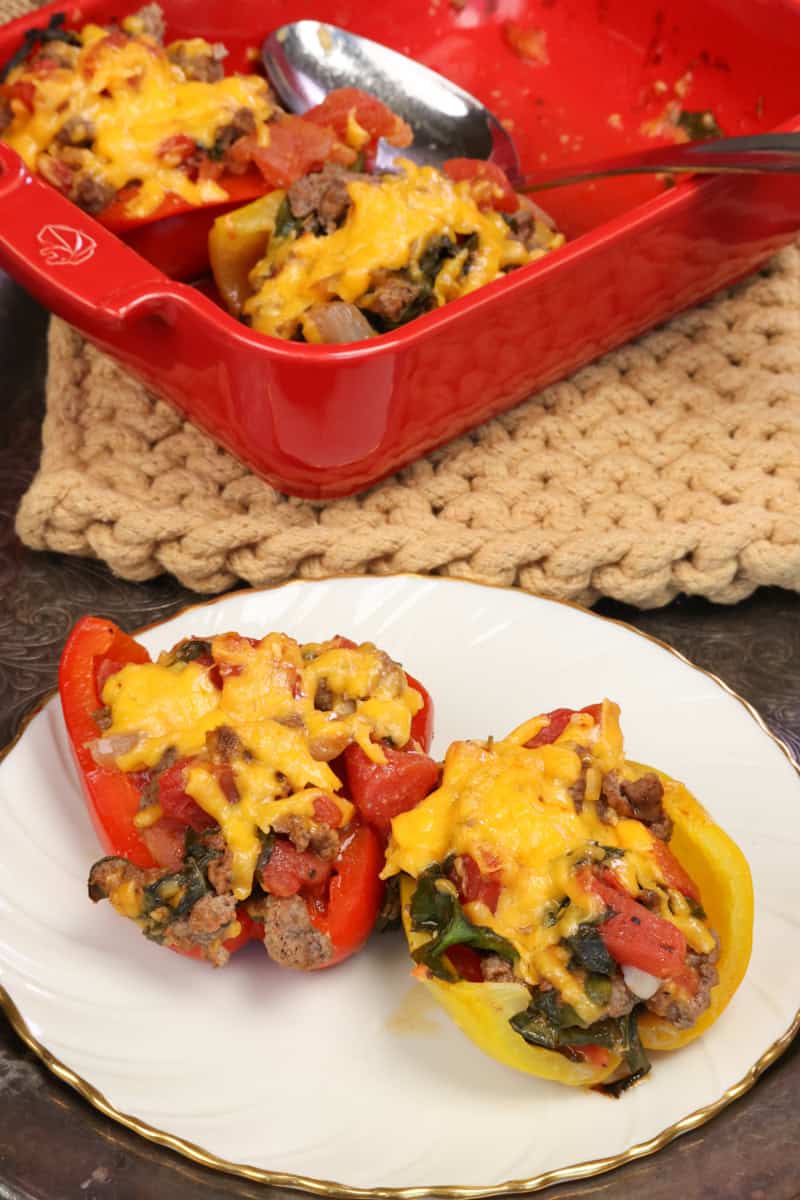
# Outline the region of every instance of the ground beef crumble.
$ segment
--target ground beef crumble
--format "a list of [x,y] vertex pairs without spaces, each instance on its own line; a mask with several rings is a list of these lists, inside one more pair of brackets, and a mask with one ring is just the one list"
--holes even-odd
[[633,818],[646,825],[655,836],[668,842],[672,832],[673,823],[663,808],[663,787],[659,778],[653,773],[646,774],[636,781],[623,780],[616,771],[610,771],[604,776],[597,808],[599,818],[607,824],[615,823],[612,813],[621,818]]
[[321,966],[333,956],[333,946],[329,937],[316,930],[311,923],[305,903],[299,896],[281,898],[268,896],[248,902],[248,910],[252,918],[263,923],[263,940],[268,956],[280,965],[299,970],[307,970]]

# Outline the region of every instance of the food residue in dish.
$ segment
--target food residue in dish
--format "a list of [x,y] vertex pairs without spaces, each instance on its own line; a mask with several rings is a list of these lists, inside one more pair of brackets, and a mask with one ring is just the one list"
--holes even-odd
[[549,65],[548,41],[547,32],[540,28],[526,27],[511,21],[506,21],[503,26],[503,34],[508,45],[514,53],[527,62],[543,66]]

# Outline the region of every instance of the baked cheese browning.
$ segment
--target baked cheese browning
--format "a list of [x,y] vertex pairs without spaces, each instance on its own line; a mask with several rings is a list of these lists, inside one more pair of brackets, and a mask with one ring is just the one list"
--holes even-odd
[[124,209],[131,218],[147,217],[157,209],[169,193],[194,206],[226,200],[228,196],[216,181],[224,154],[237,137],[256,134],[261,144],[269,143],[268,122],[275,112],[266,81],[255,75],[221,75],[223,49],[197,38],[163,47],[158,39],[161,31],[146,8],[112,30],[90,23],[66,40],[50,40],[27,61],[12,69],[4,86],[0,123],[3,137],[33,169],[89,212],[101,212],[124,188],[135,185]]
[[[184,792],[217,823],[230,854],[231,886],[237,901],[249,897],[267,833],[293,816],[312,824],[318,800],[333,797],[344,827],[352,819],[352,804],[340,796],[341,782],[328,763],[354,742],[375,762],[386,761],[380,742],[403,746],[410,740],[412,719],[423,705],[421,694],[409,686],[402,668],[369,642],[357,647],[339,638],[324,643],[301,645],[287,635],[271,633],[258,642],[232,633],[182,645],[154,663],[128,664],[108,679],[101,695],[109,717],[103,741],[118,750],[114,765],[126,772],[155,771],[166,761],[188,760],[183,773]],[[144,829],[161,817],[156,799],[140,811],[138,825]]]
[[290,195],[290,220],[270,238],[266,252],[249,273],[252,293],[243,306],[243,316],[257,331],[283,338],[301,337],[310,342],[323,341],[315,316],[320,306],[341,302],[359,308],[376,331],[394,327],[416,314],[467,294],[536,259],[563,243],[563,236],[536,218],[527,221],[525,238],[498,211],[480,208],[470,182],[455,182],[433,167],[419,167],[406,160],[399,174],[371,178],[350,174],[337,182],[335,211],[332,197],[333,175],[309,176],[319,194],[314,199]]
[[[550,743],[530,747],[547,723],[547,716],[527,723],[501,742],[457,742],[448,750],[441,787],[413,810],[395,817],[384,876],[402,872],[418,879],[435,864],[443,865],[458,882],[459,863],[475,864],[485,892],[461,894],[463,911],[472,923],[502,937],[515,951],[514,976],[535,989],[553,989],[586,1026],[634,1005],[636,995],[624,1006],[622,978],[617,970],[618,994],[592,986],[575,948],[609,917],[608,886],[612,885],[673,927],[696,959],[716,955],[716,940],[699,906],[679,890],[659,847],[665,845],[640,818],[620,814],[606,802],[612,779],[618,792],[636,797],[649,787],[669,813],[673,783],[644,772],[624,758],[617,706],[605,700],[597,720],[590,712],[573,714],[560,735]],[[661,985],[661,1001],[667,992],[677,1003],[690,1001],[680,984],[666,979]],[[595,875],[606,883],[590,886]]]

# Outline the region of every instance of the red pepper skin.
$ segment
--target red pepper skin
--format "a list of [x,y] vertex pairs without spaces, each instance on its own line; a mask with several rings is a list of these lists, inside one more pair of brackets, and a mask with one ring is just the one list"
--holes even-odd
[[291,897],[303,891],[322,895],[333,867],[330,863],[311,850],[298,850],[287,838],[279,837],[275,840],[269,860],[260,872],[259,881],[264,890],[274,896],[284,898]]
[[333,956],[316,969],[326,968],[337,964],[358,951],[366,941],[373,928],[382,899],[384,886],[379,875],[384,863],[383,847],[377,834],[367,825],[356,823],[343,841],[339,854],[334,862],[326,901],[322,904],[306,896],[306,904],[312,924],[319,932],[328,936],[333,946]]
[[422,696],[423,706],[413,718],[411,725],[411,738],[418,742],[424,752],[428,752],[433,739],[434,727],[434,710],[432,698],[425,687],[413,676],[406,672],[406,678],[409,686],[415,690]]
[[155,863],[132,821],[139,809],[139,793],[133,780],[117,769],[96,764],[86,744],[103,735],[92,716],[103,705],[97,681],[104,676],[103,663],[114,663],[118,668],[127,663],[143,663],[151,660],[147,651],[110,621],[95,617],[83,617],[71,632],[62,653],[59,670],[59,688],[65,723],[94,826],[101,844],[108,853],[127,858],[138,867],[153,867]]
[[[131,776],[117,769],[96,764],[86,744],[102,735],[92,715],[102,706],[102,684],[109,675],[126,664],[150,662],[150,656],[145,648],[110,621],[88,615],[81,619],[72,630],[62,653],[59,669],[59,690],[67,731],[90,813],[99,841],[108,854],[126,858],[140,868],[159,866],[145,839],[156,837],[159,823],[141,834],[132,821],[139,810],[139,790]],[[241,904],[236,911],[243,932],[223,944],[231,954],[259,933]],[[200,950],[174,952],[201,959]]]

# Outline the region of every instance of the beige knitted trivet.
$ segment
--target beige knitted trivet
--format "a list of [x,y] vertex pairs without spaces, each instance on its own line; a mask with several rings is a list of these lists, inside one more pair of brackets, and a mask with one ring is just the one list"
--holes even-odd
[[52,322],[42,465],[18,512],[17,530],[30,547],[98,557],[125,579],[144,580],[166,571],[194,590],[216,593],[241,578],[254,585],[347,573],[435,572],[518,586],[545,596],[592,603],[604,595],[645,607],[664,604],[680,591],[734,603],[763,583],[800,590],[800,247],[781,252],[762,273],[546,391],[355,498],[321,503],[289,499],[277,493],[56,319]]

